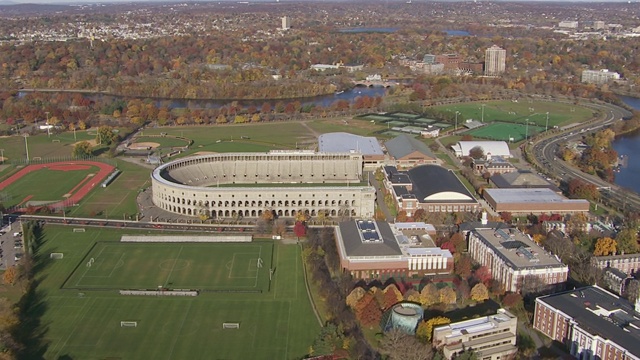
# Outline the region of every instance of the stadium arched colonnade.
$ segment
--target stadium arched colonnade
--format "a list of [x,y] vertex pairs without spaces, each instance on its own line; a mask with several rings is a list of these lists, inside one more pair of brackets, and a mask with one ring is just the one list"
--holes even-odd
[[268,153],[235,153],[200,155],[176,160],[160,166],[152,172],[153,203],[159,208],[172,213],[196,217],[202,215],[213,218],[258,217],[265,211],[273,211],[277,216],[294,217],[301,211],[315,217],[323,212],[329,216],[344,216],[370,218],[374,215],[375,189],[368,184],[363,184],[362,171],[363,160],[361,154],[343,153],[317,153],[310,151],[273,151]]

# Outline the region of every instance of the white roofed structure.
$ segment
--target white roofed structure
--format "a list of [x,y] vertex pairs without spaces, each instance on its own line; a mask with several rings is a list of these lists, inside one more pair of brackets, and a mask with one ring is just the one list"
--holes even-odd
[[511,154],[508,145],[505,141],[460,141],[452,147],[457,157],[468,156],[470,150],[476,147],[480,147],[483,149],[484,155],[499,156],[510,158]]
[[321,153],[355,153],[362,154],[363,158],[363,166],[368,169],[373,169],[383,165],[385,155],[383,150],[376,137],[366,137],[344,132],[336,132],[323,134],[318,137],[318,151]]

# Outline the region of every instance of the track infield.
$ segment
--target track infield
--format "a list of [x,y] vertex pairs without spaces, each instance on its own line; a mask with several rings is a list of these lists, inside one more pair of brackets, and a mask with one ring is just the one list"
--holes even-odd
[[0,183],[0,191],[11,195],[11,199],[5,202],[5,207],[25,206],[27,201],[47,203],[48,207],[55,208],[76,204],[98,185],[114,170],[113,166],[104,163],[91,161],[66,161],[41,164],[27,165]]

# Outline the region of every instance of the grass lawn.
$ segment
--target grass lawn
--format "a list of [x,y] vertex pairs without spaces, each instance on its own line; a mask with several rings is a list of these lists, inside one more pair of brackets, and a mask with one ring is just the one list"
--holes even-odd
[[[76,131],[75,140],[73,132],[65,132],[49,136],[45,133],[27,137],[27,141],[29,152],[29,156],[31,159],[39,157],[43,158],[62,157],[70,157],[72,154],[73,146],[76,142],[95,139],[95,130],[89,130],[87,131]],[[25,159],[26,155],[25,138],[21,136],[2,137],[1,146],[4,150],[4,155],[8,160]]]
[[382,124],[372,123],[370,121],[362,119],[355,119],[347,117],[342,118],[335,118],[315,120],[308,122],[308,126],[318,133],[320,134],[334,132],[346,132],[363,136],[373,136],[374,133],[380,130],[386,129],[386,125]]
[[[592,117],[592,110],[587,108],[571,104],[552,102],[538,102],[534,101],[530,103],[526,100],[520,100],[519,102],[505,101],[490,101],[484,102],[484,122],[491,122],[495,121],[508,122],[524,123],[526,119],[538,126],[546,127],[547,111],[549,114],[549,127],[566,125],[567,124],[586,121]],[[466,119],[474,119],[480,121],[482,118],[482,103],[475,102],[473,103],[465,103],[436,106],[432,108],[444,112],[460,112],[459,119],[459,124]]]
[[518,142],[544,131],[546,128],[529,124],[529,126],[522,124],[498,122],[494,122],[485,126],[468,131],[465,133],[475,137],[493,140],[498,140],[510,142]]
[[6,207],[10,207],[24,203],[27,201],[44,202],[52,202],[64,200],[64,195],[68,193],[78,185],[86,180],[89,175],[97,173],[99,168],[91,166],[90,169],[69,171],[61,171],[53,169],[44,168],[29,173],[24,176],[0,192],[0,198]]
[[108,218],[113,218],[122,219],[124,214],[131,215],[138,212],[136,198],[139,191],[150,185],[150,176],[151,170],[147,168],[121,160],[117,160],[117,168],[123,172],[106,188],[96,187],[81,201],[79,205],[67,210],[67,216],[92,217],[99,213]]
[[[190,359],[235,358],[292,359],[305,355],[319,328],[306,294],[299,247],[266,241],[258,241],[247,244],[167,244],[123,244],[118,241],[124,231],[102,228],[87,228],[85,233],[74,233],[71,227],[46,225],[39,253],[42,263],[37,277],[40,281],[38,289],[39,305],[34,311],[44,311],[39,318],[41,327],[32,330],[44,332],[40,338],[44,349],[44,358],[103,359],[108,358],[131,359]],[[119,295],[115,289],[152,284],[152,288],[171,282],[175,287],[184,286],[205,289],[228,288],[242,285],[242,281],[255,281],[263,293],[236,293],[202,291],[197,297],[152,297]],[[115,290],[80,290],[61,288],[69,276],[67,283],[76,281],[89,282],[101,281]],[[262,251],[267,252],[263,267],[257,274],[249,259]],[[272,262],[276,271],[268,291],[268,265]],[[221,329],[224,322],[240,323],[240,329]],[[52,252],[64,252],[64,259],[51,260],[48,255]],[[121,327],[120,321],[136,321],[137,327]],[[90,268],[85,267],[88,256],[96,260]],[[135,234],[129,228],[127,234]],[[273,247],[273,255],[268,254]]]

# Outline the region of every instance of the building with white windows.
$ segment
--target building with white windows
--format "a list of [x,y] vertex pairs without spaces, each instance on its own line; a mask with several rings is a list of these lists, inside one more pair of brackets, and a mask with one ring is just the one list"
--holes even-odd
[[603,256],[593,256],[592,261],[593,265],[601,269],[610,268],[618,269],[626,274],[635,275],[640,269],[640,254],[636,253],[634,254],[622,254]]
[[468,233],[468,250],[471,257],[480,264],[486,266],[491,272],[492,278],[501,283],[506,291],[513,292],[532,292],[537,293],[554,289],[562,289],[568,277],[568,266],[564,264],[556,257],[538,245],[527,235],[515,228],[491,227],[481,225]]
[[566,292],[536,298],[533,324],[535,329],[541,332],[550,338],[565,345],[573,357],[580,359],[627,360],[640,360],[640,316],[629,302],[597,286],[590,286]]
[[616,80],[620,80],[620,74],[616,72],[611,72],[607,69],[602,69],[600,70],[583,70],[581,77],[581,82],[586,83],[598,84],[599,85],[608,83],[609,81]]
[[453,269],[453,256],[448,250],[437,247],[428,233],[436,231],[433,226],[423,223],[399,223],[393,224],[368,220],[344,221],[336,227],[335,236],[336,243],[343,271],[347,271],[356,279],[378,279],[384,281],[390,278],[406,278],[415,277],[420,278],[426,275],[450,274]]
[[306,150],[284,151],[275,150],[268,153],[228,153],[212,154],[183,158],[161,165],[152,172],[151,179],[154,205],[161,209],[172,213],[196,217],[203,215],[213,218],[259,217],[265,211],[272,211],[276,216],[295,217],[300,211],[316,217],[320,212],[332,217],[341,216],[360,218],[370,218],[374,216],[375,189],[363,177],[363,158],[361,154],[347,153],[318,153]]
[[466,350],[473,350],[478,359],[489,360],[499,360],[511,358],[518,350],[516,346],[517,324],[517,317],[504,309],[498,309],[496,314],[475,319],[467,320],[436,327],[433,332],[433,345],[437,350],[441,348],[446,359],[451,360],[458,354]]
[[496,45],[494,45],[485,51],[485,66],[484,70],[486,76],[497,76],[505,72],[506,68],[506,50],[499,47]]
[[289,30],[291,27],[291,20],[288,16],[284,16],[281,20],[282,24],[281,25],[281,30]]

